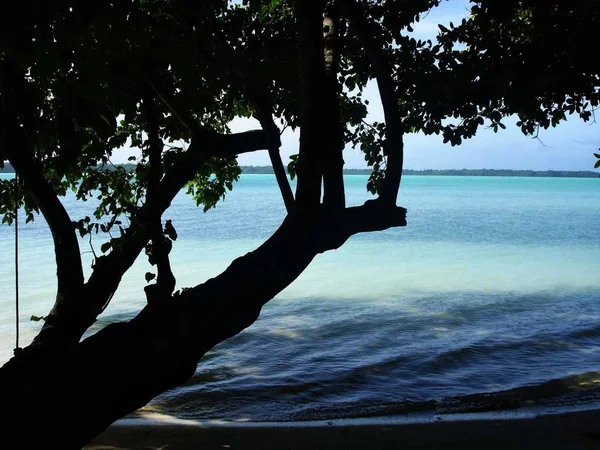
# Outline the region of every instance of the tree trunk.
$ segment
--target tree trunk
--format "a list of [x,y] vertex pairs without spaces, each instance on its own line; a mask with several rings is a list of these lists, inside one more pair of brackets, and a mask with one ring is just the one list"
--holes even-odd
[[[172,297],[163,290],[132,321],[110,325],[79,343],[80,337],[102,311],[116,289],[124,272],[129,268],[150,238],[146,225],[158,221],[174,197],[208,157],[233,155],[267,146],[265,132],[247,132],[234,135],[222,135],[204,130],[178,112],[176,107],[155,85],[150,86],[192,133],[192,142],[183,159],[172,166],[155,188],[161,197],[142,206],[134,224],[127,230],[122,251],[98,258],[94,271],[79,298],[72,296],[66,298],[57,314],[69,320],[46,325],[48,340],[41,339],[24,349],[0,369],[0,394],[7,417],[3,420],[4,438],[9,442],[19,442],[21,448],[80,448],[116,420],[142,407],[158,395],[185,382],[192,376],[201,357],[216,344],[240,332],[256,320],[263,306],[298,277],[317,254],[340,246],[353,234],[406,225],[406,209],[394,206],[402,167],[402,144],[394,149],[396,156],[389,158],[385,181],[391,186],[380,199],[369,201],[360,207],[344,208],[344,197],[341,152],[343,148],[337,117],[336,85],[325,73],[323,30],[323,2],[298,1],[293,4],[298,18],[300,67],[302,86],[302,118],[297,195],[293,210],[273,236],[257,249],[236,260],[220,275]],[[69,224],[62,224],[51,232],[76,234]],[[79,250],[61,252],[61,257],[79,258]],[[326,202],[320,203],[322,179],[324,183]],[[384,103],[392,109],[391,94]]]
[[21,351],[0,370],[0,383],[4,411],[9,413],[4,422],[5,438],[10,442],[19,442],[22,448],[80,448],[116,420],[146,404],[158,395],[185,382],[194,374],[199,359],[216,344],[240,332],[256,320],[263,305],[297,278],[317,254],[340,246],[354,233],[404,224],[404,209],[398,208],[396,217],[385,212],[386,221],[377,216],[376,201],[370,206],[351,208],[334,220],[326,210],[310,216],[290,215],[272,237],[257,249],[237,259],[220,275],[200,285],[149,305],[131,322],[112,324],[78,344],[59,349],[31,346]]

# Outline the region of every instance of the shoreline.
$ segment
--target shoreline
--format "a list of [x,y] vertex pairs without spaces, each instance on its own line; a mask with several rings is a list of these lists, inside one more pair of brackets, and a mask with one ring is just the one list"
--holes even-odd
[[[600,178],[600,173],[593,170],[540,170],[518,169],[405,169],[402,174],[405,176],[418,176],[483,177],[520,178],[588,178],[595,179]],[[269,166],[240,166],[243,175],[274,175],[273,169]],[[372,173],[372,169],[367,169],[345,168],[342,175],[349,176],[357,175],[362,176],[368,176]],[[0,169],[0,174],[15,175],[15,171],[8,171],[4,169]],[[132,170],[135,164],[117,164],[117,166],[124,166]]]
[[600,449],[600,409],[580,411],[519,415],[504,410],[484,416],[471,414],[437,415],[424,422],[412,422],[403,416],[306,422],[251,423],[215,421],[201,422],[175,419],[157,415],[141,419],[125,419],[114,424],[85,447],[89,450],[146,449],[249,449],[331,449],[396,449],[400,448],[423,449],[583,449]]

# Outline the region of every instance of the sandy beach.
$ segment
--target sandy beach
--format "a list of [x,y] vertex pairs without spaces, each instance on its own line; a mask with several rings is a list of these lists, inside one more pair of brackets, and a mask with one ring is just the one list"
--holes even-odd
[[279,424],[268,426],[215,424],[148,424],[133,425],[129,422],[114,424],[85,448],[89,450],[144,449],[162,450],[189,449],[221,450],[226,449],[329,449],[491,449],[600,449],[600,410],[544,415],[531,418],[510,419],[460,420],[447,421],[442,415],[432,423],[398,424],[373,421],[369,425],[328,422],[323,422],[323,426],[309,426]]

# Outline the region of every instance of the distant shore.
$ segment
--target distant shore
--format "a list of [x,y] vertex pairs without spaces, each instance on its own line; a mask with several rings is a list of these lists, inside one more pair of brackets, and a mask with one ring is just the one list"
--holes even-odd
[[[537,177],[576,178],[600,178],[600,172],[586,171],[555,171],[551,170],[547,171],[521,170],[497,169],[429,169],[424,170],[404,169],[402,175],[437,176],[479,176],[512,177]],[[242,173],[247,174],[273,174],[273,170],[271,166],[241,166]],[[344,175],[370,175],[373,171],[370,169],[344,169]]]
[[559,450],[600,448],[600,410],[544,415],[530,418],[516,419],[460,420],[448,421],[440,416],[435,422],[411,424],[389,424],[384,421],[365,425],[339,425],[334,422],[325,422],[320,426],[291,426],[284,423],[261,426],[220,423],[154,424],[144,424],[134,425],[118,423],[110,427],[85,448],[89,450],[113,449],[153,449],[254,450],[286,449],[290,450],[319,449],[323,450],[404,449],[490,449],[505,450],[554,449]]
[[[588,171],[558,171],[550,170],[546,171],[524,170],[494,169],[430,169],[422,170],[407,169],[403,170],[403,175],[461,176],[528,177],[545,177],[568,178],[600,178],[600,172]],[[273,174],[273,170],[272,166],[240,166],[243,174]],[[344,169],[344,175],[370,175],[372,171],[371,169]],[[14,173],[13,167],[6,161],[3,168],[0,168],[0,173]],[[135,169],[135,164],[128,163],[126,164],[119,164],[116,166],[122,166],[129,170]]]

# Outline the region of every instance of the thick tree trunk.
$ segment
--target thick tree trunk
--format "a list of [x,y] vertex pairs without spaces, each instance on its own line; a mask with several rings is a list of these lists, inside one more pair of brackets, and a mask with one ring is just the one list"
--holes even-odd
[[[182,159],[167,171],[160,182],[154,178],[154,201],[146,203],[126,233],[121,251],[98,258],[94,271],[80,295],[66,298],[57,314],[65,320],[47,324],[43,339],[21,351],[0,370],[0,396],[6,416],[3,420],[5,441],[18,443],[19,448],[80,448],[114,421],[146,404],[162,392],[180,385],[192,376],[201,357],[216,344],[238,333],[255,321],[264,305],[299,276],[317,254],[340,246],[353,234],[406,225],[405,209],[394,206],[402,167],[402,145],[395,145],[395,157],[388,158],[385,195],[360,207],[344,208],[344,197],[341,154],[343,147],[339,128],[335,80],[325,72],[323,28],[323,2],[298,1],[294,4],[298,19],[300,68],[302,85],[302,118],[297,195],[294,207],[275,234],[256,250],[234,261],[226,271],[205,283],[170,297],[164,290],[130,322],[111,325],[79,343],[80,337],[96,319],[116,289],[124,272],[129,268],[150,238],[148,224],[157,223],[173,198],[208,158],[214,156],[230,156],[260,148],[276,149],[264,131],[221,135],[200,128],[154,85],[150,85],[157,95],[191,132],[192,143]],[[64,222],[52,234],[65,232],[76,243],[74,229]],[[62,247],[57,250],[61,257],[79,258],[78,249],[62,252]],[[389,110],[395,106],[391,94],[382,100]],[[321,183],[323,179],[326,197],[321,205]],[[291,206],[291,194],[285,186],[283,192]],[[378,73],[385,86],[390,80]],[[59,209],[48,202],[50,213]],[[80,276],[75,272],[77,283],[81,284]]]
[[256,320],[263,305],[297,278],[317,254],[340,246],[354,233],[405,224],[403,208],[383,211],[375,201],[362,207],[350,208],[343,214],[333,216],[325,210],[310,216],[288,216],[276,233],[256,250],[236,260],[220,275],[182,293],[147,306],[138,316],[129,322],[110,325],[81,343],[57,350],[49,347],[30,347],[22,351],[0,370],[0,393],[7,416],[4,420],[4,438],[11,442],[19,442],[20,448],[80,448],[114,421],[146,404],[157,395],[181,384],[193,375],[199,359],[216,344],[240,332]]

